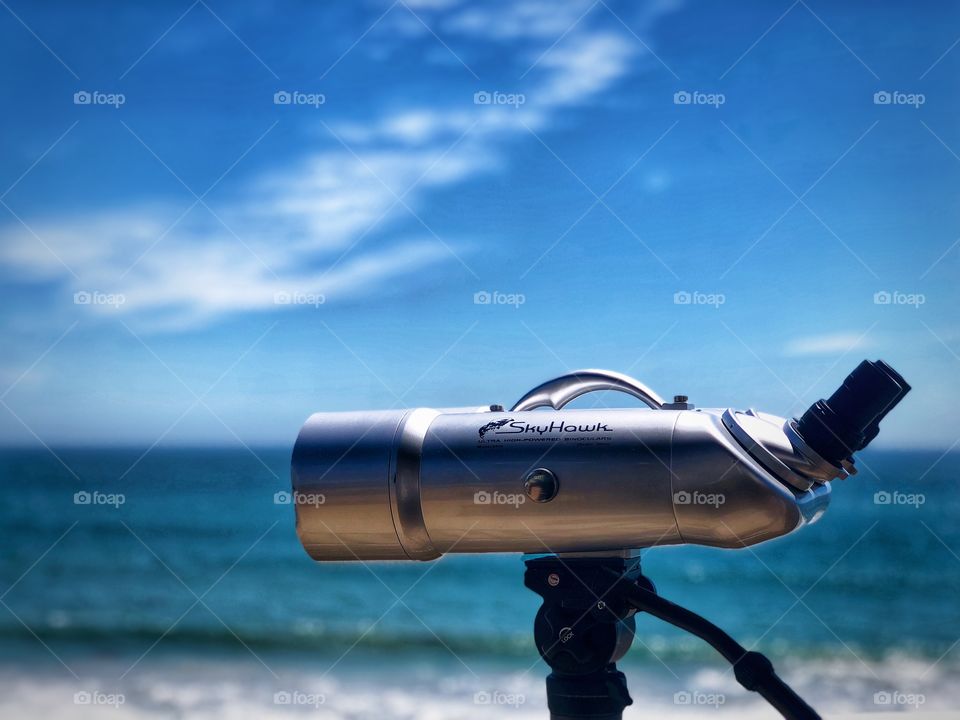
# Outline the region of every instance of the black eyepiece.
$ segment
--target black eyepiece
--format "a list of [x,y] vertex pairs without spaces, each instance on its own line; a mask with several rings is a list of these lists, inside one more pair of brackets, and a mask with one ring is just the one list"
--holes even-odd
[[842,460],[867,446],[879,433],[879,423],[903,398],[912,389],[901,375],[882,360],[872,361],[864,360],[844,381],[840,387],[826,400],[821,399],[815,403],[803,414],[797,425],[797,432],[810,447],[826,460],[838,466]]

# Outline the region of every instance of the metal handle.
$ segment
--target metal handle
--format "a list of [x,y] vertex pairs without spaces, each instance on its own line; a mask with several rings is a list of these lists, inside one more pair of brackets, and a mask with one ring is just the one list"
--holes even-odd
[[639,399],[653,409],[661,409],[664,402],[656,393],[637,380],[623,374],[605,370],[588,369],[576,371],[550,380],[534,388],[524,395],[513,407],[511,412],[526,411],[541,407],[551,407],[557,411],[576,398],[590,392],[608,390],[623,392]]

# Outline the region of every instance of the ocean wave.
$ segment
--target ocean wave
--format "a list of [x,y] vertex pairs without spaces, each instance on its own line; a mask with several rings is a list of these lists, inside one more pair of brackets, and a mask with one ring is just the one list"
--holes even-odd
[[[72,624],[34,624],[28,629],[20,625],[0,625],[0,657],[44,650],[39,642],[83,652],[108,650],[122,652],[159,644],[163,652],[186,653],[197,651],[244,653],[247,649],[271,653],[302,653],[325,656],[338,654],[355,648],[398,655],[409,653],[453,654],[482,658],[495,662],[520,658],[537,658],[532,636],[532,623],[529,633],[492,633],[485,629],[465,627],[458,632],[421,627],[416,630],[393,630],[384,622],[359,623],[353,627],[336,627],[305,623],[282,627],[240,628],[216,621],[203,624],[180,624],[174,627],[148,624],[134,627]],[[769,640],[758,649],[775,658],[801,662],[841,663],[854,659],[862,664],[907,661],[960,669],[960,653],[945,653],[939,647],[904,644],[898,648],[868,649],[849,643],[805,644],[791,640]],[[670,663],[719,663],[719,657],[713,648],[696,638],[667,630],[668,634],[637,634],[629,653],[621,663],[637,666]],[[752,650],[749,638],[741,638],[743,644]]]
[[[542,665],[515,663],[493,667],[453,656],[430,662],[395,662],[382,655],[377,661],[368,654],[350,655],[333,663],[284,662],[268,657],[246,662],[183,659],[146,660],[130,672],[123,663],[101,660],[71,664],[79,678],[73,680],[59,666],[41,673],[29,668],[0,666],[0,716],[9,717],[103,718],[103,704],[111,707],[110,717],[120,720],[188,717],[192,720],[302,716],[321,711],[320,717],[336,720],[356,720],[374,717],[401,720],[482,720],[507,717],[522,720],[547,717]],[[926,712],[952,710],[960,704],[960,683],[955,672],[902,656],[879,663],[861,663],[857,660],[792,663],[783,674],[799,693],[824,715],[916,709],[905,704],[910,700]],[[711,717],[770,718],[772,711],[759,697],[740,688],[730,672],[693,665],[627,671],[629,688],[637,704],[629,714],[660,714],[675,718]]]

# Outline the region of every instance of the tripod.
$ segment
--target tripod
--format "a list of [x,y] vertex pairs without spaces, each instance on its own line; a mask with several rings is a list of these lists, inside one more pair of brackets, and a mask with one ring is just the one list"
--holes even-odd
[[736,680],[747,689],[759,693],[788,720],[820,720],[820,716],[777,676],[770,661],[760,653],[748,651],[722,630],[704,618],[659,596],[652,582],[642,575],[638,558],[608,557],[561,557],[550,555],[526,560],[525,585],[544,599],[534,621],[534,637],[539,652],[552,670],[546,681],[548,704],[552,720],[622,720],[623,709],[633,702],[628,693],[625,676],[615,665],[628,651],[634,637],[636,612],[646,612],[701,638],[716,649],[733,666]]

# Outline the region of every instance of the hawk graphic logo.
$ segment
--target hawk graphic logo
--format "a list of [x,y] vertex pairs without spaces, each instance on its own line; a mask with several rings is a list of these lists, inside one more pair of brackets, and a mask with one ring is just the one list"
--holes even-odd
[[497,429],[503,426],[512,420],[508,417],[507,419],[495,421],[488,423],[479,429],[479,435],[481,439],[486,435],[489,431]]

